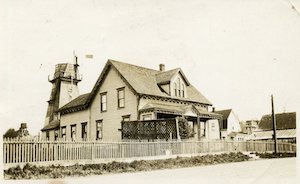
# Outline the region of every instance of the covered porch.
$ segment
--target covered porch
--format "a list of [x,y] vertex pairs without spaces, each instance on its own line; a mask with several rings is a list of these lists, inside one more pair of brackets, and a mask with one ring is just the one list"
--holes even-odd
[[[151,122],[159,121],[168,120],[167,124],[171,126],[172,123],[173,128],[168,128],[172,134],[172,139],[181,139],[177,136],[176,132],[176,126],[175,117],[183,117],[187,120],[189,125],[192,129],[194,136],[188,139],[193,140],[216,140],[220,139],[219,121],[222,117],[218,114],[210,112],[203,108],[195,105],[177,104],[150,103],[149,103],[139,110],[139,116],[140,120],[134,123],[140,122],[141,123],[147,124]],[[162,136],[166,139],[168,139],[169,135]],[[156,126],[155,124],[151,126]],[[173,121],[170,120],[173,119]]]

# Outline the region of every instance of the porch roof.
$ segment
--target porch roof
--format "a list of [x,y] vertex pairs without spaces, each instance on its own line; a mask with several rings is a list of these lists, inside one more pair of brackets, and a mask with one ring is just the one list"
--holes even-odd
[[[273,137],[273,132],[271,129],[270,131],[266,131],[254,132],[250,135],[249,134],[248,140],[255,140],[272,139]],[[281,139],[288,138],[296,138],[296,129],[288,129],[284,130],[277,130],[276,133],[277,138]]]
[[52,121],[48,124],[42,129],[41,130],[41,131],[52,130],[60,127],[60,120],[54,120]]
[[153,102],[152,103],[148,103],[138,111],[143,112],[153,112],[168,113],[173,114],[184,115],[193,117],[197,117],[212,119],[219,119],[220,117],[220,115],[215,113],[209,112],[202,109],[193,105],[172,104],[157,103]]

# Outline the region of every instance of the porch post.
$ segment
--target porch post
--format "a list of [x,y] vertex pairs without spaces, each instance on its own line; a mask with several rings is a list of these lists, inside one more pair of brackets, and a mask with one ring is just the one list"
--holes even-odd
[[181,141],[179,140],[181,140],[180,136],[179,131],[178,118],[175,118],[176,122],[176,126],[177,140]]
[[198,141],[202,140],[201,139],[201,127],[200,118],[197,114],[197,129],[198,137]]

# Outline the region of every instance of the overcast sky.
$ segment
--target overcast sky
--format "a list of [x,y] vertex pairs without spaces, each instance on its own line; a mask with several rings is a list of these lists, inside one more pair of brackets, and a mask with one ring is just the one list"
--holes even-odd
[[[88,0],[77,1],[71,0],[47,0],[43,1],[35,0],[1,0],[0,13],[1,22],[0,31],[1,35],[0,56],[1,65],[0,72],[0,94],[1,100],[0,109],[1,131],[5,132],[8,128],[19,128],[21,122],[27,122],[31,134],[36,134],[43,126],[47,108],[47,101],[50,96],[51,85],[48,81],[48,75],[53,73],[55,64],[63,62],[73,62],[73,49],[79,57],[80,72],[83,76],[83,81],[79,84],[80,94],[90,92],[105,64],[108,59],[114,59],[150,68],[157,69],[160,63],[165,63],[167,71],[180,66],[191,83],[211,101],[217,110],[228,108],[232,108],[241,120],[260,119],[263,114],[269,114],[271,110],[270,95],[274,93],[276,113],[295,111],[299,107],[300,31],[300,4],[299,0],[232,0],[228,1],[218,0]],[[94,59],[85,58],[84,54],[94,54]]]

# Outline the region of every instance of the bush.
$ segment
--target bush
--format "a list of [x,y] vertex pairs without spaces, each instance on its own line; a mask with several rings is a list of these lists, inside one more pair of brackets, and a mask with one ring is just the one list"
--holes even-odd
[[241,153],[228,153],[230,154],[210,155],[198,156],[187,158],[179,157],[171,159],[161,160],[152,160],[148,161],[142,160],[138,161],[134,161],[130,163],[120,162],[115,162],[115,161],[105,164],[94,164],[80,165],[76,164],[72,166],[56,166],[52,165],[47,167],[42,166],[38,167],[34,165],[26,164],[23,169],[18,166],[4,171],[4,175],[6,179],[28,179],[33,177],[38,178],[62,178],[68,176],[77,176],[96,175],[100,175],[104,173],[118,173],[127,172],[146,171],[162,169],[189,167],[214,164],[245,161],[249,159],[249,157]]

